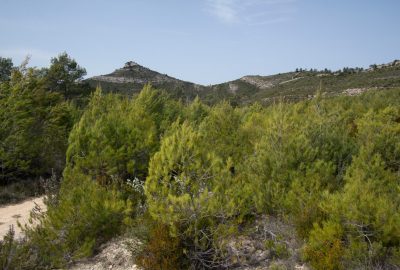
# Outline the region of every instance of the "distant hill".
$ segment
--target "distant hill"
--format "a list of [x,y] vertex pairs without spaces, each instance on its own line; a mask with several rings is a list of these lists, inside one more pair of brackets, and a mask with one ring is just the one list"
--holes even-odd
[[116,70],[110,74],[97,76],[84,80],[93,87],[101,86],[102,90],[106,92],[117,92],[130,95],[134,94],[140,91],[146,83],[150,83],[156,88],[164,89],[171,93],[174,96],[183,98],[192,99],[201,94],[201,91],[205,90],[205,87],[200,85],[185,81],[180,80],[158,72],[151,70],[132,61],[125,64],[122,68]]
[[320,71],[316,70],[305,70],[301,69],[290,72],[267,76],[251,75],[235,80],[215,85],[205,86],[177,79],[146,68],[134,62],[127,62],[123,68],[118,69],[107,75],[96,76],[86,80],[92,87],[101,86],[105,92],[111,91],[131,95],[139,92],[146,83],[151,83],[154,87],[166,90],[173,96],[185,100],[190,100],[197,96],[206,102],[213,103],[223,99],[228,100],[235,104],[248,104],[256,101],[266,104],[282,99],[288,101],[295,101],[312,98],[318,90],[324,95],[330,96],[339,95],[354,95],[370,89],[382,89],[400,87],[400,61],[396,60],[390,63],[381,65],[371,65],[369,69],[355,68],[345,68],[334,72],[327,70]]

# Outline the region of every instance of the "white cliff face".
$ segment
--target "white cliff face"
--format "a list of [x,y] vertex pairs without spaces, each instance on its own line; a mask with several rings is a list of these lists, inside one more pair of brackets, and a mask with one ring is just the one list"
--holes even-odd
[[126,77],[107,75],[102,75],[98,76],[92,77],[93,80],[100,81],[115,83],[132,83],[143,84],[150,83],[154,84],[168,82],[174,82],[177,81],[173,79],[168,77],[165,77],[161,75],[156,75],[155,77],[151,78],[143,78],[137,77],[139,78],[131,77]]
[[270,88],[274,86],[274,82],[266,79],[259,76],[245,76],[240,79],[241,80],[250,84],[254,85],[259,88],[264,89]]

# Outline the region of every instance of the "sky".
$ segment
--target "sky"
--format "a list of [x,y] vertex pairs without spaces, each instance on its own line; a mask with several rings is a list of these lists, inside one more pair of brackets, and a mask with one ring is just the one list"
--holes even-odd
[[95,0],[0,0],[0,57],[11,57],[16,65],[20,64],[27,54],[31,56],[30,65],[39,67],[48,66],[51,58],[65,51],[88,71],[87,77],[110,73],[131,60],[156,71],[184,80],[206,85],[220,83],[236,79],[246,75],[268,75],[291,71],[297,68],[338,69],[345,67],[367,67],[371,64],[385,63],[400,58],[400,0]]

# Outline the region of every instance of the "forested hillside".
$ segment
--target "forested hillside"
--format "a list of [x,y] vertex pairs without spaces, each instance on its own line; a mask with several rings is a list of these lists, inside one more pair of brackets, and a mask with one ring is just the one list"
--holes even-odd
[[[11,231],[0,244],[0,265],[2,269],[58,269],[67,267],[78,260],[95,254],[100,245],[119,235],[129,235],[139,239],[141,244],[131,248],[133,260],[143,269],[240,269],[247,265],[241,256],[231,257],[234,239],[241,239],[261,230],[257,224],[263,219],[264,236],[259,249],[267,254],[260,263],[268,269],[291,269],[298,263],[309,265],[313,269],[398,269],[400,265],[400,88],[370,90],[355,96],[331,96],[312,90],[314,97],[295,103],[282,98],[267,107],[255,102],[248,105],[234,106],[225,99],[209,106],[198,97],[191,101],[177,99],[166,90],[159,90],[147,84],[136,96],[105,92],[100,88],[77,95],[84,70],[65,54],[53,59],[49,69],[10,67],[2,78],[0,92],[0,142],[1,186],[22,178],[49,177],[53,171],[63,173],[59,182],[57,172],[45,183],[47,212],[34,211],[31,224],[24,227],[25,239],[15,240]],[[292,236],[301,247],[295,248],[285,239],[292,232],[284,228],[294,228]],[[280,224],[281,235],[268,228],[268,224]],[[88,102],[78,102],[74,97],[88,97]]]
[[212,87],[220,92],[225,92],[231,95],[234,100],[239,104],[248,104],[257,101],[266,104],[270,104],[282,99],[291,102],[295,102],[312,98],[317,90],[321,91],[325,96],[348,95],[353,95],[361,93],[368,90],[377,89],[388,89],[396,87],[400,87],[400,61],[396,60],[390,63],[379,65],[372,65],[367,69],[346,67],[342,69],[335,71],[328,70],[306,69],[299,68],[292,72],[285,73],[268,76],[246,76],[233,81],[214,86]]
[[257,102],[266,105],[282,100],[289,102],[296,102],[312,98],[317,90],[321,91],[325,96],[352,95],[358,94],[368,90],[377,89],[388,89],[400,87],[400,61],[396,60],[387,64],[378,65],[374,64],[367,69],[346,67],[336,71],[298,68],[295,71],[266,76],[255,75],[243,77],[239,79],[214,85],[204,86],[179,80],[151,70],[133,62],[127,62],[123,68],[115,70],[111,74],[93,77],[86,80],[93,88],[100,86],[106,92],[113,92],[132,96],[138,93],[146,83],[151,83],[155,88],[168,90],[171,96],[185,101],[192,100],[197,96],[204,102],[208,104],[215,104],[222,100],[227,100],[235,106],[247,105]]

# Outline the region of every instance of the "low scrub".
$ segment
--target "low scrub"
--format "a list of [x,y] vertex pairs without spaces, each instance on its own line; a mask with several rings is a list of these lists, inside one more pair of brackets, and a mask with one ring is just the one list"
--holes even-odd
[[71,178],[63,179],[57,202],[47,203],[47,212],[32,211],[30,224],[24,226],[25,239],[18,241],[10,241],[11,235],[5,238],[3,245],[19,252],[12,252],[12,260],[17,262],[28,261],[37,269],[61,268],[77,259],[90,256],[100,244],[120,233],[124,225],[131,223],[131,204],[123,199],[120,193],[114,187],[102,187],[84,175],[76,174]]
[[[172,100],[164,93],[147,87],[133,100],[113,95],[103,95],[99,89],[93,96],[87,110],[70,135],[66,168],[59,192],[48,206],[48,213],[35,215],[36,225],[25,227],[27,250],[30,258],[36,258],[36,268],[63,267],[71,261],[94,254],[99,244],[124,231],[125,226],[145,236],[141,250],[136,250],[138,263],[145,269],[204,269],[229,268],[224,251],[223,240],[243,233],[243,226],[262,215],[284,221],[297,231],[297,237],[303,241],[304,259],[315,269],[366,269],[373,268],[394,269],[399,266],[400,230],[399,168],[400,160],[400,90],[367,92],[357,97],[324,98],[318,94],[314,99],[294,104],[280,103],[266,108],[256,105],[236,109],[226,102],[209,107],[196,100],[188,106]],[[263,248],[269,251],[263,255],[276,261],[275,268],[285,265],[278,261],[291,259],[296,253],[270,229],[264,226],[264,232],[272,237],[264,237]],[[152,222],[147,231],[135,224],[148,215]]]

